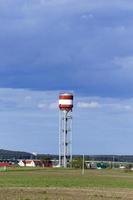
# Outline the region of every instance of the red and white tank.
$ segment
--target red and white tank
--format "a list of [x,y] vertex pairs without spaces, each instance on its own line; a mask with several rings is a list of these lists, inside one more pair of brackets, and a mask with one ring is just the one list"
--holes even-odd
[[59,96],[59,106],[60,110],[64,110],[68,111],[72,110],[73,106],[73,94],[69,93],[61,93]]

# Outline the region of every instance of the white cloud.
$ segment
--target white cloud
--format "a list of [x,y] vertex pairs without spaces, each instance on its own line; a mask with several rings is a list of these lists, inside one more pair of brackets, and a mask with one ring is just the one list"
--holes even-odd
[[39,103],[37,106],[38,108],[43,109],[47,107],[47,104],[43,103]]
[[110,98],[98,97],[77,97],[78,101],[77,99],[77,108],[84,108],[93,109],[100,108],[101,112],[107,111],[110,112],[133,112],[133,98],[127,99]]
[[97,102],[78,102],[77,105],[77,107],[82,108],[91,108],[89,109],[99,108],[100,106],[101,105]]
[[52,103],[49,105],[50,110],[51,109],[57,109],[58,107],[58,102],[57,101]]
[[29,101],[33,98],[29,95],[25,96],[25,101]]
[[9,108],[14,110],[25,109],[29,110],[30,109],[34,110],[35,109],[40,108],[38,109],[53,108],[55,104],[51,103],[57,98],[58,91],[34,91],[26,89],[20,89],[4,88],[0,88],[0,109],[8,110]]
[[121,69],[129,69],[133,70],[133,55],[129,56],[123,57],[116,57],[113,62],[115,62],[113,63],[119,66],[123,68]]
[[86,20],[93,19],[94,17],[94,15],[90,13],[86,14],[81,15],[81,19]]
[[119,102],[121,103],[117,103],[103,104],[102,107],[103,109],[107,109],[108,111],[115,112],[129,112],[133,111],[133,106],[129,104],[130,105],[123,103],[125,102]]

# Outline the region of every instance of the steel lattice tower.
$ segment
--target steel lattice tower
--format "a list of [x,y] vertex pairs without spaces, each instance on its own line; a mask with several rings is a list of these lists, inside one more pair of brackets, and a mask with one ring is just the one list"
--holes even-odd
[[60,110],[59,121],[59,166],[64,166],[62,167],[67,168],[69,165],[70,167],[70,162],[72,159],[72,117],[73,99],[73,95],[69,93],[61,93],[59,97],[59,106]]

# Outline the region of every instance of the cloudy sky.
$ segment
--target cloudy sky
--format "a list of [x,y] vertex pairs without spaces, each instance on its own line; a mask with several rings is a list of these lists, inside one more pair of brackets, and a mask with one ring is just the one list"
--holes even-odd
[[73,122],[73,153],[98,154],[133,154],[132,142],[133,140],[133,0],[127,0],[47,0],[0,0],[0,148],[42,153],[58,153],[58,95],[60,91],[72,91],[75,96],[74,101]]

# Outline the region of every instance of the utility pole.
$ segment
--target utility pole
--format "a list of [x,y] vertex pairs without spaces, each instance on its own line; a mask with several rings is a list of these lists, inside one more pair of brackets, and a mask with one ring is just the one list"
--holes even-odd
[[83,176],[85,172],[85,168],[84,170],[85,167],[84,164],[84,155],[83,153],[82,160],[82,174]]

